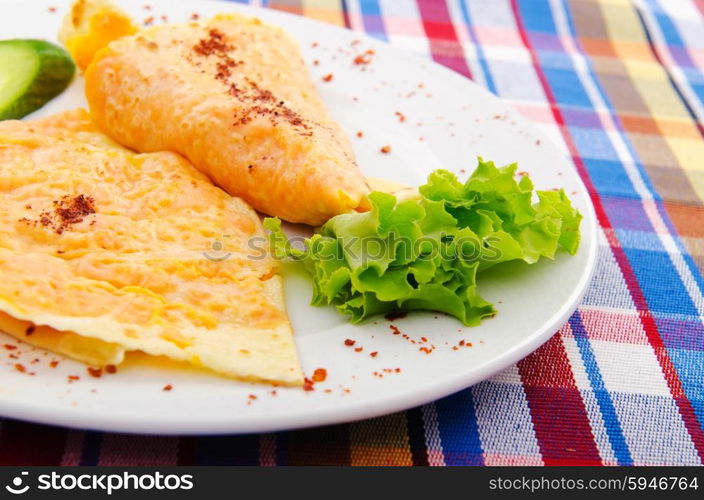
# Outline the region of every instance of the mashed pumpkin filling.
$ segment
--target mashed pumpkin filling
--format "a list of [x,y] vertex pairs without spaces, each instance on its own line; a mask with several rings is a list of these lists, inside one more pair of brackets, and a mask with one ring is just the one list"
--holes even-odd
[[283,300],[282,285],[275,263],[269,256],[258,215],[239,198],[231,198],[179,155],[168,152],[137,154],[118,145],[97,130],[85,111],[75,110],[34,122],[0,121],[0,274],[0,328],[21,339],[93,365],[120,364],[126,351],[138,351],[196,364],[234,378],[300,386],[303,380]]

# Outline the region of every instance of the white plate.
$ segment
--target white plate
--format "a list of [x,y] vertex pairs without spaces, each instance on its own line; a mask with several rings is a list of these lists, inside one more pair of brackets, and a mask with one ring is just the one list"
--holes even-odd
[[[596,252],[596,222],[585,188],[571,164],[538,130],[509,106],[466,79],[438,65],[359,34],[299,17],[268,10],[257,10],[225,2],[180,2],[172,0],[121,1],[137,19],[167,15],[170,22],[187,20],[194,11],[202,17],[225,11],[242,10],[284,27],[299,40],[323,98],[351,136],[360,165],[367,175],[387,178],[409,184],[421,184],[430,170],[445,166],[461,175],[474,169],[477,154],[501,164],[519,161],[521,170],[529,171],[539,189],[564,187],[584,216],[582,245],[575,258],[561,253],[554,261],[531,266],[510,263],[482,276],[480,291],[489,300],[496,302],[500,314],[475,328],[465,328],[455,319],[430,313],[415,313],[393,323],[412,339],[424,337],[437,348],[429,355],[419,351],[419,346],[391,332],[390,322],[382,318],[353,327],[332,308],[310,307],[311,283],[295,265],[286,268],[286,297],[304,370],[309,375],[318,367],[326,368],[329,378],[309,393],[299,389],[278,389],[273,396],[269,387],[240,383],[199,371],[178,369],[139,358],[127,362],[116,374],[98,379],[87,376],[85,366],[64,359],[55,369],[48,365],[56,356],[22,345],[18,349],[20,360],[5,358],[0,365],[0,415],[44,423],[112,431],[171,434],[188,433],[262,432],[351,421],[401,410],[437,399],[479,382],[531,353],[551,336],[577,307],[593,272]],[[55,0],[57,13],[50,13],[45,2],[1,1],[0,32],[3,38],[34,37],[53,40],[69,2]],[[85,105],[80,77],[68,90],[33,116],[38,116]],[[371,47],[376,53],[370,65],[353,65],[353,57]],[[365,349],[360,354],[343,344],[347,337]],[[14,363],[24,363],[34,376],[15,371]],[[393,151],[381,155],[379,147],[389,144]],[[473,346],[451,349],[463,339]],[[332,72],[333,80],[325,84],[320,77]],[[402,124],[394,113],[398,111],[408,117]],[[81,375],[79,380],[68,384],[68,375]],[[161,390],[167,384],[174,386],[170,392]],[[145,2],[153,6],[152,12],[143,8]]]

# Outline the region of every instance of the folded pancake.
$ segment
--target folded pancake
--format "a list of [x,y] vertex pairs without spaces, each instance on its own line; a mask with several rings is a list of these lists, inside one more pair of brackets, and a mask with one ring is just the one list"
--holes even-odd
[[[340,213],[367,208],[366,194],[370,191],[356,163],[351,146],[342,129],[332,118],[317,94],[295,41],[282,30],[253,18],[233,14],[219,16],[207,21],[151,27],[113,41],[97,53],[85,71],[86,94],[93,118],[101,129],[122,144],[141,152],[167,150],[181,153],[217,184],[231,194],[241,197],[257,210],[291,221],[317,225]],[[72,38],[70,34],[62,37],[70,50]]]
[[0,312],[0,331],[7,333],[26,343],[57,353],[96,367],[111,365],[119,365],[124,359],[126,349],[120,345],[78,335],[72,332],[62,332],[47,326],[38,326],[29,321],[25,321],[14,318],[5,313]]
[[93,363],[115,364],[121,361],[125,351],[139,351],[193,363],[235,378],[299,386],[303,381],[282,296],[282,283],[268,249],[257,214],[241,200],[225,194],[182,157],[170,152],[138,154],[126,149],[98,131],[85,111],[77,110],[34,122],[0,121],[0,327],[29,342]]

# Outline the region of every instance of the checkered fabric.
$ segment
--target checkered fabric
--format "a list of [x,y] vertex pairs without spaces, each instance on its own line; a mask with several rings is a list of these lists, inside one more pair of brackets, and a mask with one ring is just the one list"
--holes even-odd
[[268,7],[293,12],[356,30],[434,59],[496,93],[536,123],[573,161],[591,194],[600,225],[598,271],[581,306],[555,336],[534,354],[491,379],[442,400],[401,413],[353,424],[275,434],[208,437],[131,436],[60,429],[5,420],[0,429],[0,464],[141,465],[204,464],[485,465],[610,465],[701,464],[704,457],[704,82],[704,0],[287,0],[263,3]]

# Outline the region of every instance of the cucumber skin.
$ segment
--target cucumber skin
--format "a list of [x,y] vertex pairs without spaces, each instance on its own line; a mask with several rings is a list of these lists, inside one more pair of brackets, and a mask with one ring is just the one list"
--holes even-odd
[[64,91],[71,81],[75,73],[75,65],[69,54],[62,48],[47,41],[32,39],[14,39],[0,41],[2,43],[25,44],[39,56],[40,65],[33,81],[19,98],[7,108],[0,110],[0,120],[13,119],[19,119],[40,108],[52,99]]

